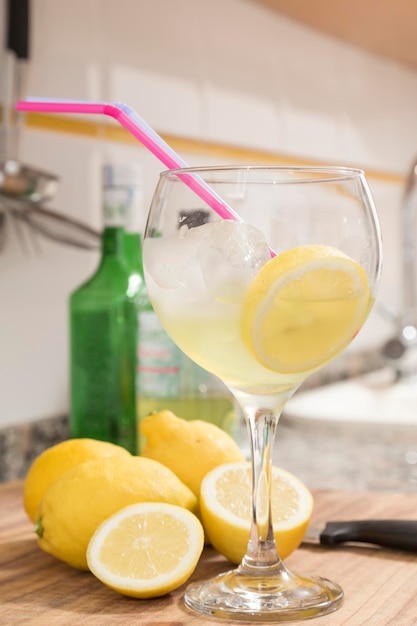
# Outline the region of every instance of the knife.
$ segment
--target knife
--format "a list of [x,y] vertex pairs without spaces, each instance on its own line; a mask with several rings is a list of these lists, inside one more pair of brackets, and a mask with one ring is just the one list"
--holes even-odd
[[319,544],[328,546],[350,542],[373,544],[384,547],[408,551],[417,551],[417,520],[382,520],[368,520],[340,521],[328,522],[325,527],[320,529],[312,527],[309,527],[305,536],[303,542],[313,543],[319,541]]

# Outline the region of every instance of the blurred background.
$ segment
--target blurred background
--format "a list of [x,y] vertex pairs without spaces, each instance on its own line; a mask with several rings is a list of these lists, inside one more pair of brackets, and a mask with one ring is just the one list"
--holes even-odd
[[[7,44],[7,0],[0,0],[0,34],[4,35],[0,53],[1,160],[10,156],[8,117],[16,92],[20,99],[28,96],[123,101],[136,109],[190,164],[253,162],[270,163],[334,164],[361,167],[366,171],[382,223],[385,255],[383,278],[376,310],[344,358],[346,376],[362,372],[395,330],[385,311],[399,311],[403,297],[402,246],[402,206],[406,176],[417,154],[417,41],[413,28],[417,19],[417,9],[412,0],[277,0],[39,0],[30,5],[28,57],[18,60]],[[68,296],[91,273],[98,263],[99,251],[80,249],[43,238],[6,214],[1,223],[0,280],[0,428],[68,415]],[[27,114],[19,120],[20,131],[13,149],[21,161],[58,176],[58,189],[47,206],[101,230],[101,165],[108,160],[137,161],[143,165],[145,206],[149,204],[162,164],[109,119]]]

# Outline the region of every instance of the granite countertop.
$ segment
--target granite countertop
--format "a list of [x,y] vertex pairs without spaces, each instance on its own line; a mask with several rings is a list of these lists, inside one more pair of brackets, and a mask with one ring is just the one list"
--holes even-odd
[[[302,428],[291,424],[290,420],[283,419],[278,427],[273,460],[275,464],[284,468],[298,476],[311,489],[367,490],[372,491],[393,491],[407,493],[417,493],[417,426],[396,428],[391,426],[349,425],[340,424]],[[0,430],[0,482],[23,478],[35,457],[46,448],[69,437],[68,417],[62,416]],[[246,453],[248,445],[246,426],[242,424],[239,443]]]
[[[337,423],[315,424],[305,427],[285,419],[285,412],[278,427],[273,462],[293,473],[312,489],[324,489],[417,492],[417,424],[402,427],[358,424],[354,425]],[[64,415],[26,424],[0,428],[0,482],[23,478],[33,459],[46,448],[69,437],[68,416]],[[305,381],[303,388],[308,389],[353,377],[378,369],[384,365],[380,351],[376,350],[371,352],[344,354]],[[248,439],[243,418],[238,441],[246,454],[248,449]]]
[[400,427],[373,425],[348,425],[338,424],[304,428],[293,426],[289,422],[283,420],[278,427],[274,458],[274,463],[295,474],[312,489],[366,490],[370,491],[391,491],[407,493],[417,493],[417,425]]
[[24,477],[32,461],[45,449],[59,442],[69,438],[68,416],[60,416],[52,418],[39,420],[24,424],[0,428],[0,483]]

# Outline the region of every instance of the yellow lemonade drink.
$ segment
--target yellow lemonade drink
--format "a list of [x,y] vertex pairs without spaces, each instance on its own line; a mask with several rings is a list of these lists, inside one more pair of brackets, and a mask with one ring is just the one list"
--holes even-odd
[[[319,368],[346,347],[362,326],[371,307],[370,291],[365,271],[359,264],[335,248],[321,245],[298,246],[275,255],[265,246],[250,259],[251,247],[243,251],[244,265],[238,256],[234,271],[230,270],[230,252],[222,255],[213,254],[211,248],[219,235],[209,237],[206,232],[230,227],[223,221],[201,226],[174,240],[159,239],[147,240],[147,283],[156,311],[167,331],[181,349],[200,365],[218,376],[233,388],[249,394],[276,394],[286,388],[294,389],[313,371]],[[170,268],[169,276],[165,278],[157,268],[158,263]],[[252,228],[245,224],[234,223],[233,231]],[[184,242],[189,233],[190,241]]]

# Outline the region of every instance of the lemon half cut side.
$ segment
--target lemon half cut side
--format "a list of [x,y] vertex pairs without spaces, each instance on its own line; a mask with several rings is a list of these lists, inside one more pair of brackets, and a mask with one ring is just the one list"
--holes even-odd
[[366,273],[361,265],[337,249],[323,245],[306,245],[290,249],[274,257],[263,266],[250,284],[243,303],[241,315],[241,331],[244,342],[259,363],[272,370],[284,374],[307,372],[321,366],[341,351],[355,336],[363,324],[370,309],[370,289]]
[[[202,481],[200,496],[200,510],[205,532],[212,546],[232,562],[237,564],[241,562],[246,550],[250,533],[252,499],[251,467],[250,462],[226,464],[219,466],[208,473]],[[283,560],[292,553],[300,544],[304,536],[313,511],[313,498],[307,487],[294,475],[273,465],[271,484],[271,501],[273,529],[280,556]]]
[[107,586],[125,595],[140,598],[151,598],[166,594],[183,584],[192,574],[202,553],[204,542],[203,528],[196,516],[182,507],[165,503],[142,503],[127,506],[103,522],[96,531],[90,540],[87,553],[87,562],[92,573]]

